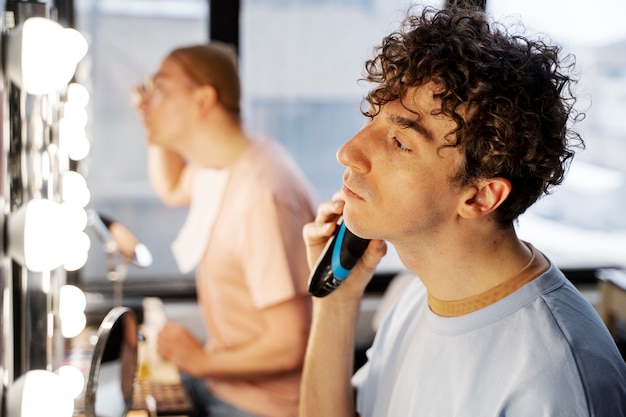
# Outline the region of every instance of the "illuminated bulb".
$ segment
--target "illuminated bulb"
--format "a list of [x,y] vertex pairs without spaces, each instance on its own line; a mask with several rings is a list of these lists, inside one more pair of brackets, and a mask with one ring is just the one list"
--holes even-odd
[[59,204],[51,200],[45,199],[32,199],[9,215],[7,221],[7,250],[9,255],[18,262],[34,272],[50,271],[63,265],[68,270],[77,270],[85,264],[90,244],[89,236],[83,231],[87,223],[85,210],[72,203]]
[[34,272],[50,271],[61,266],[63,262],[63,255],[64,251],[62,239],[66,232],[63,222],[65,217],[62,213],[61,205],[51,200],[45,199],[33,199],[20,207],[8,217],[8,253],[18,262]]
[[56,372],[59,376],[64,390],[66,391],[67,395],[74,399],[78,398],[82,393],[85,386],[85,379],[82,373],[78,368],[69,365],[65,365],[60,367]]
[[76,138],[71,144],[71,147],[69,148],[67,153],[70,159],[77,161],[83,160],[90,152],[90,144],[86,136]]
[[86,306],[86,297],[82,290],[75,286],[69,285],[65,285],[60,288],[59,299],[59,316],[61,323],[61,331],[64,338],[72,338],[78,335],[85,329],[86,323],[86,317],[84,313]]
[[63,118],[59,122],[59,146],[62,152],[68,155],[72,160],[79,161],[85,158],[88,154],[90,150],[90,146],[85,129],[82,127],[73,123],[70,119]]
[[52,417],[71,417],[73,414],[74,404],[74,400],[64,388],[61,377],[54,373],[43,370],[31,370],[18,378],[7,388],[7,417],[39,417],[43,416]]
[[69,203],[77,205],[84,208],[88,203],[90,199],[90,193],[85,179],[77,171],[68,171],[63,174],[62,183],[62,195],[63,201]]
[[83,267],[88,259],[88,252],[90,245],[90,240],[86,233],[82,232],[75,233],[68,237],[66,244],[67,248],[64,258],[63,268],[67,271],[74,271]]
[[64,28],[60,36],[62,41],[67,47],[63,49],[62,58],[68,61],[76,64],[84,58],[88,51],[88,44],[85,38],[78,30],[71,28]]
[[61,317],[74,314],[78,312],[84,312],[86,305],[86,297],[83,291],[78,287],[71,285],[63,285],[59,291],[59,314]]
[[85,313],[77,313],[76,315],[63,317],[61,319],[61,332],[63,337],[69,339],[77,336],[82,333],[86,326],[86,321],[87,321]]
[[68,85],[67,94],[67,101],[76,104],[77,106],[85,108],[87,106],[90,97],[87,88],[81,84],[77,83],[72,83]]
[[30,94],[40,95],[49,94],[59,90],[68,84],[75,72],[78,62],[85,56],[88,47],[86,39],[75,29],[65,28],[55,21],[41,17],[31,17],[13,29],[7,36],[7,51],[5,59],[8,75],[13,81]]
[[86,263],[90,246],[90,240],[88,236],[84,231],[87,224],[87,214],[84,208],[73,203],[65,202],[61,204],[62,210],[62,219],[59,220],[65,225],[65,232],[63,236],[63,245],[65,249],[63,257],[63,266],[66,271],[74,271],[79,269]]
[[61,204],[64,218],[63,221],[70,232],[71,231],[78,232],[82,231],[86,228],[88,220],[87,213],[85,209],[81,206],[74,204],[70,202],[65,202]]
[[88,115],[85,107],[81,106],[76,103],[72,102],[66,102],[63,107],[63,119],[68,120],[74,126],[83,128],[86,126],[88,119]]

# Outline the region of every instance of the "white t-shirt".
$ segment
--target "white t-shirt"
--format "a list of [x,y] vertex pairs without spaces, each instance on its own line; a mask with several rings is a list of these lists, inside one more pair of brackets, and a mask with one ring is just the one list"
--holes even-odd
[[357,389],[357,411],[364,417],[539,417],[626,416],[626,366],[609,333],[594,309],[556,267],[552,266],[547,272],[494,304],[465,315],[454,317],[438,317],[428,307],[426,289],[418,279],[408,286],[382,325],[368,354],[370,360],[353,376],[353,383]]

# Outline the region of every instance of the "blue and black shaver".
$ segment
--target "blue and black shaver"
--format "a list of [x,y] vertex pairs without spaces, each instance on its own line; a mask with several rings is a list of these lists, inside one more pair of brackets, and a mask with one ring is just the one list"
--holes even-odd
[[363,254],[368,245],[370,239],[364,239],[357,236],[348,230],[341,217],[333,235],[329,240],[310,277],[309,286],[309,291],[313,296],[320,297],[324,297],[333,291],[344,281]]

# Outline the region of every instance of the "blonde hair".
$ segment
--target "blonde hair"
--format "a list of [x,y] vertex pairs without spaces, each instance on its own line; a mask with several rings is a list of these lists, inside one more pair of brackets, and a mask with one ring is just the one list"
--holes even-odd
[[236,51],[232,45],[216,41],[209,42],[211,43],[178,48],[169,53],[167,58],[176,60],[183,68],[193,81],[200,85],[210,85],[216,89],[219,101],[225,109],[234,114],[239,115],[241,90],[238,69],[238,59]]

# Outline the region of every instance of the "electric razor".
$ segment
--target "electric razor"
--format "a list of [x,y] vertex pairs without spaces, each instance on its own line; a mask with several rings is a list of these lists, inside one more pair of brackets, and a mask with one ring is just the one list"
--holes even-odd
[[323,297],[329,294],[337,288],[348,276],[368,246],[369,240],[361,238],[353,234],[345,225],[341,217],[337,224],[336,230],[327,243],[314,268],[309,281],[309,293],[317,297]]

